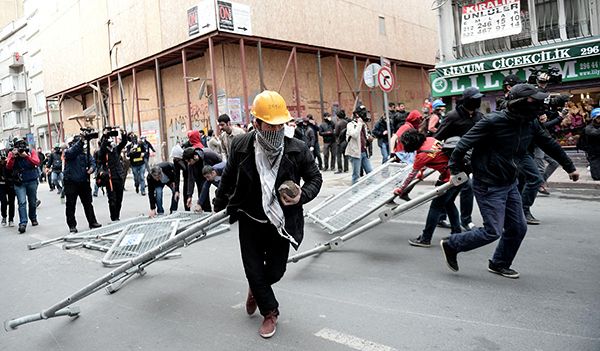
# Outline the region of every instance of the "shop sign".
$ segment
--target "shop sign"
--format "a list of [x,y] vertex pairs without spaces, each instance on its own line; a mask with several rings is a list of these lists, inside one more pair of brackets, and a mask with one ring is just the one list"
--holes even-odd
[[489,0],[470,5],[463,6],[461,16],[461,40],[462,44],[466,44],[491,39],[519,34],[522,30],[522,24],[520,14],[520,0]]
[[[432,96],[437,97],[460,95],[467,88],[472,86],[478,87],[481,92],[490,91],[497,91],[502,89],[502,84],[504,77],[510,74],[517,74],[524,82],[531,72],[529,67],[523,67],[484,73],[474,74],[457,77],[444,77],[439,75],[437,71],[431,72],[430,77]],[[550,67],[558,69],[563,78],[563,82],[570,82],[600,78],[600,60],[596,57],[585,57],[579,59],[552,63],[544,65],[536,65],[535,69],[546,69]]]
[[204,0],[191,7],[187,11],[188,36],[191,37],[202,35],[216,30],[215,9],[213,0]]
[[580,44],[567,47],[558,47],[554,46],[543,50],[533,52],[516,54],[510,54],[492,59],[454,65],[440,65],[436,69],[439,76],[449,77],[481,73],[491,71],[504,70],[522,67],[542,65],[553,62],[600,55],[600,41],[596,40],[584,44]]
[[252,35],[250,8],[248,5],[224,1],[217,1],[217,17],[219,30],[231,32],[244,35]]

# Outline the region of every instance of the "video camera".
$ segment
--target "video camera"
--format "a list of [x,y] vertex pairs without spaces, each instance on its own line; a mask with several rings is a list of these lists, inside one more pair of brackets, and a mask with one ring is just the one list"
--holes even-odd
[[119,136],[119,131],[120,127],[118,126],[108,126],[103,129],[108,133],[106,133],[107,137],[115,137]]
[[549,84],[558,84],[562,83],[562,75],[559,69],[555,67],[551,67],[544,70],[539,70],[532,68],[530,68],[531,75],[528,78],[528,83],[535,85],[539,82],[545,82]]
[[21,153],[29,153],[30,151],[29,146],[26,140],[22,139],[19,139],[15,138],[15,141],[14,139],[12,147],[14,150],[14,148],[18,149],[18,152]]
[[86,141],[91,141],[89,140],[95,139],[99,137],[99,133],[95,129],[89,128],[80,128],[81,134],[80,134],[82,138]]

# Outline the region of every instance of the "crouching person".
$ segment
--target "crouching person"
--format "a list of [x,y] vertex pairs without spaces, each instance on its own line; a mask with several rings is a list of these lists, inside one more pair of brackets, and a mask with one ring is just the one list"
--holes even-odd
[[153,217],[164,214],[163,201],[163,192],[164,186],[169,187],[172,193],[170,209],[170,213],[176,211],[180,193],[175,178],[174,164],[170,162],[162,162],[150,168],[150,172],[147,177],[148,193],[150,208],[149,216]]
[[[318,195],[322,182],[322,178],[311,153],[305,143],[297,139],[284,137],[284,124],[292,119],[287,109],[285,101],[277,92],[265,91],[255,97],[251,112],[255,118],[253,131],[234,138],[231,143],[229,155],[214,201],[215,212],[226,208],[232,222],[239,221],[239,237],[242,261],[249,286],[246,304],[246,311],[250,316],[258,309],[264,318],[258,333],[265,339],[274,335],[276,331],[276,324],[279,313],[279,305],[271,286],[281,279],[286,269],[290,242],[296,250],[302,241],[304,227],[302,206]],[[288,192],[278,191],[285,181]],[[304,185],[298,187],[302,179]]]

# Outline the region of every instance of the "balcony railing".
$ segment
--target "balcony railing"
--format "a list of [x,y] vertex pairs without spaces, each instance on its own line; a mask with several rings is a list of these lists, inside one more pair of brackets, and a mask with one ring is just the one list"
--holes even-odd
[[480,2],[476,0],[453,0],[452,5],[454,21],[454,54],[457,59],[474,57],[505,52],[511,50],[541,45],[592,36],[591,28],[589,0],[564,0],[560,2],[556,0],[538,0],[532,1],[520,0],[520,10],[522,30],[519,34],[466,44],[461,44],[461,17],[462,7]]

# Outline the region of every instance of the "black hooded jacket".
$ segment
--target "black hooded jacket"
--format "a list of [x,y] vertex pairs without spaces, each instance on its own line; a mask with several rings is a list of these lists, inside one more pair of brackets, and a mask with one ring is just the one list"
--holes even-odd
[[449,112],[442,121],[440,126],[434,137],[439,140],[443,141],[451,137],[457,136],[461,137],[469,131],[477,122],[483,118],[483,114],[477,110],[471,115],[462,105],[458,105],[457,108]]
[[573,163],[560,146],[541,126],[537,120],[531,121],[508,110],[503,110],[490,113],[472,127],[460,140],[450,157],[449,166],[453,174],[459,173],[466,153],[469,149],[473,148],[471,160],[474,178],[489,185],[504,186],[512,184],[517,178],[518,166],[526,154],[529,144],[533,142],[547,154],[561,164],[565,171],[569,173],[576,171]]
[[[261,220],[267,219],[262,206],[262,192],[260,180],[255,160],[255,151],[254,147],[255,131],[234,139],[231,145],[231,153],[221,178],[221,182],[214,200],[215,212],[226,207],[232,223],[243,213]],[[284,181],[291,180],[298,184],[303,181],[301,198],[298,204],[290,206],[283,206],[280,202],[285,218],[285,230],[300,244],[302,240],[304,227],[303,206],[317,196],[322,184],[322,177],[306,144],[298,139],[285,137],[284,142],[284,149],[275,184],[275,189],[279,188]]]

